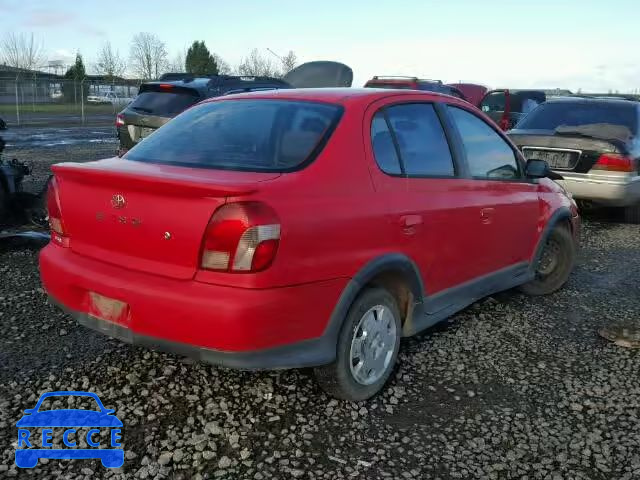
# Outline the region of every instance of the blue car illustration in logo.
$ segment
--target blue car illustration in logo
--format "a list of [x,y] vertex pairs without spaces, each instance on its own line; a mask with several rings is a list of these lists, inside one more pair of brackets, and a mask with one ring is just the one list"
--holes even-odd
[[[88,459],[99,458],[104,467],[111,468],[117,468],[122,466],[124,462],[124,451],[120,442],[122,422],[113,414],[115,410],[105,408],[96,393],[77,391],[60,391],[43,393],[34,408],[25,410],[25,415],[17,422],[18,432],[18,442],[15,454],[15,462],[18,467],[25,468],[31,468],[36,466],[40,458],[57,459]],[[72,409],[63,409],[39,411],[44,399],[51,397],[66,397],[66,396],[89,397],[95,400],[99,410]],[[86,444],[95,448],[74,448],[78,442],[72,439],[77,434],[76,428],[90,428],[86,434]],[[63,443],[67,448],[62,449],[52,448],[53,428],[64,428]],[[99,437],[102,429],[109,429],[109,448],[101,448]],[[27,428],[42,428],[42,436],[34,435]]]

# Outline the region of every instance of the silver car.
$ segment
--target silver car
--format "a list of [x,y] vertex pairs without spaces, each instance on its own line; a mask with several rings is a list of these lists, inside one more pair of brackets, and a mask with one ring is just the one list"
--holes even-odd
[[640,153],[639,136],[640,102],[625,99],[576,97],[553,98],[539,106],[523,119],[508,134],[521,150],[526,159],[541,159],[546,161],[552,169],[563,176],[564,180],[558,181],[578,200],[587,201],[600,205],[624,208],[626,221],[640,224]]

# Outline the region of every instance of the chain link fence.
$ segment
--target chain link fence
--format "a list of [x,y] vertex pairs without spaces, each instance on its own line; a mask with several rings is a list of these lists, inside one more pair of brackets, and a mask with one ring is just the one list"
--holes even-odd
[[65,79],[57,75],[50,75],[43,73],[24,73],[12,75],[0,72],[0,117],[10,126],[48,126],[106,124],[112,122],[114,115],[128,104],[137,93],[140,81],[119,79],[111,80],[100,77],[88,77],[84,79]]
[[110,80],[98,77],[88,77],[83,80],[65,79],[61,76],[37,72],[20,73],[4,72],[0,67],[0,117],[7,125],[7,130],[0,130],[0,136],[7,144],[0,157],[0,161],[16,159],[29,165],[31,172],[24,180],[24,191],[37,192],[42,188],[51,172],[51,164],[68,161],[81,162],[113,157],[116,153],[118,142],[115,129],[115,115],[125,107],[137,94],[141,82],[133,80]]

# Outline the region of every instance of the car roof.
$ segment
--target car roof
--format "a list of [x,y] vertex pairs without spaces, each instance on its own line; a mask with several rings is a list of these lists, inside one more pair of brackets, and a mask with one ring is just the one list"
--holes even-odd
[[185,74],[183,78],[170,78],[166,80],[156,80],[142,83],[145,85],[170,85],[178,87],[195,89],[196,90],[206,90],[213,87],[221,87],[231,85],[244,87],[248,87],[252,85],[260,86],[269,85],[278,86],[282,88],[286,88],[290,87],[284,80],[276,78],[260,76],[241,76],[215,75],[208,77],[197,77],[189,76]]
[[577,95],[575,96],[552,97],[547,99],[547,103],[573,103],[596,104],[623,105],[631,105],[638,104],[638,101],[622,98],[616,98],[590,97],[586,97]]
[[235,94],[206,100],[204,102],[211,102],[222,99],[259,98],[287,99],[289,100],[312,101],[344,105],[348,103],[360,102],[369,103],[381,99],[391,97],[414,96],[422,96],[427,100],[435,101],[441,99],[446,99],[457,98],[431,91],[425,91],[398,89],[352,88],[303,88],[297,89],[270,90]]

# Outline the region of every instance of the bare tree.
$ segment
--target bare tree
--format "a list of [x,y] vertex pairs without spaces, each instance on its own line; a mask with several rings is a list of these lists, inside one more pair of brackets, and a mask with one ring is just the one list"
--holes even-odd
[[183,73],[186,71],[185,64],[186,66],[185,60],[186,56],[185,49],[181,49],[176,53],[172,59],[168,61],[166,69],[170,72],[179,73]]
[[296,54],[291,49],[282,59],[282,77],[288,73],[296,67],[298,63]]
[[159,77],[165,69],[167,65],[167,51],[164,43],[158,37],[153,34],[142,32],[133,37],[130,54],[130,60],[132,69],[137,76],[143,79],[151,79]]
[[126,69],[126,63],[120,55],[118,51],[114,49],[109,41],[106,41],[103,45],[98,54],[98,58],[95,67],[96,72],[112,79],[115,77],[119,77],[123,75]]
[[42,64],[44,60],[44,51],[42,42],[32,34],[10,32],[5,35],[0,43],[0,58],[4,64],[12,67],[33,70]]
[[248,57],[244,58],[237,68],[239,74],[249,76],[278,76],[280,72],[279,66],[274,65],[270,59],[260,54],[257,48],[254,48],[250,53]]
[[214,53],[212,53],[212,57],[213,56],[218,68],[218,74],[221,75],[229,75],[233,74],[233,70],[229,63],[228,63],[218,55]]

